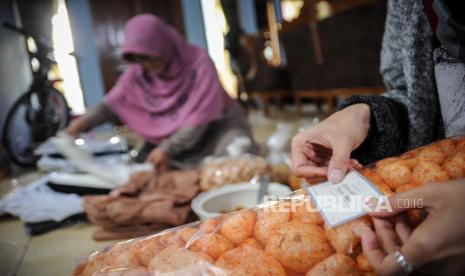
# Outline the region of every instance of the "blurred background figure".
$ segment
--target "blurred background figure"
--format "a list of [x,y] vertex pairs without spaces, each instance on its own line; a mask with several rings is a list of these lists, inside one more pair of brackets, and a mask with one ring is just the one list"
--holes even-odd
[[158,166],[168,166],[171,158],[176,167],[196,167],[206,156],[213,155],[221,156],[226,154],[226,147],[233,142],[234,138],[244,136],[249,138],[251,142],[249,152],[255,152],[252,135],[244,113],[241,109],[223,89],[219,80],[213,63],[205,50],[187,43],[174,28],[168,25],[156,16],[146,14],[134,17],[127,24],[125,30],[125,43],[122,51],[124,58],[132,63],[125,71],[102,103],[71,123],[67,130],[69,134],[76,136],[104,122],[121,120],[131,129],[142,136],[147,141],[138,158],[142,161],[146,159]]

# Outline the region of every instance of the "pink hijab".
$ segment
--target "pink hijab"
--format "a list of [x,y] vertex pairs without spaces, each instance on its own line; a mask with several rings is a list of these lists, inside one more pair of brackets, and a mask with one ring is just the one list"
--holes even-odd
[[163,73],[157,75],[146,71],[138,64],[133,64],[128,67],[106,97],[105,101],[116,115],[130,128],[150,142],[156,144],[173,134],[181,128],[192,127],[208,123],[221,117],[231,104],[232,100],[225,92],[219,81],[215,67],[205,50],[187,43],[176,30],[154,15],[144,14],[133,17],[128,21],[125,27],[125,43],[123,47],[123,54],[142,54],[163,59],[167,64]]

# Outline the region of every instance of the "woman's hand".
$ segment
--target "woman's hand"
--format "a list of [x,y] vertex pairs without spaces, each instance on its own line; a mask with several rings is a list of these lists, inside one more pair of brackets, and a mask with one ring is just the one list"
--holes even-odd
[[298,177],[304,177],[308,179],[325,176],[333,183],[337,183],[342,180],[348,168],[352,167],[357,168],[362,166],[355,160],[350,158],[351,152],[359,146],[367,136],[370,124],[370,107],[365,104],[355,104],[335,113],[319,124],[300,133],[293,138],[292,145],[292,153],[293,173]]
[[150,152],[150,153],[146,160],[146,162],[150,162],[150,163],[154,164],[154,166],[163,170],[165,170],[169,168],[170,163],[170,159],[168,155],[165,150],[159,147],[158,147],[154,149]]
[[[393,210],[392,212],[378,212],[369,214],[375,217],[374,221],[376,233],[367,229],[362,236],[362,244],[364,253],[367,259],[379,275],[398,275],[403,273],[402,267],[395,261],[394,254],[398,249],[414,268],[424,268],[424,272],[441,275],[464,275],[465,269],[465,212],[465,179],[461,179],[437,184],[429,184],[422,187],[404,192],[390,197],[389,202]],[[403,211],[423,206],[428,213],[427,219],[412,231],[406,222]],[[386,219],[396,215],[395,226]]]
[[70,123],[66,130],[66,133],[70,135],[70,136],[77,137],[82,133],[86,131],[87,131],[87,127],[83,119],[81,118],[76,118]]

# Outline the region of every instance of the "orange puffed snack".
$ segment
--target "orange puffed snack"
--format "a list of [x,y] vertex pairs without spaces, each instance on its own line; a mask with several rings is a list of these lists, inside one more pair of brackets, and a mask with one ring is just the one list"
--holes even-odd
[[263,246],[256,240],[252,238],[249,238],[245,240],[240,246],[249,246],[259,249],[263,250]]
[[446,156],[447,157],[452,155],[456,153],[457,151],[456,144],[457,144],[455,140],[453,139],[444,139],[446,140],[441,140],[436,142],[436,144],[442,151]]
[[330,229],[325,223],[325,231],[328,238],[331,244],[335,249],[339,253],[347,254],[352,253],[354,249],[358,246],[361,240],[361,235],[364,230],[371,228],[371,221],[369,217],[365,216],[337,226]]
[[411,182],[412,178],[412,170],[410,166],[410,163],[405,160],[396,159],[386,164],[380,164],[376,166],[376,170],[378,174],[387,184],[393,191],[398,187],[406,184]]
[[146,237],[148,238],[141,239],[140,242],[136,243],[135,246],[135,253],[138,258],[141,265],[146,266],[147,266],[151,258],[153,258],[157,253],[161,251],[164,247],[159,241],[158,237]]
[[352,258],[346,255],[337,253],[328,257],[314,266],[307,272],[306,276],[318,276],[322,275],[329,276],[362,276],[363,274],[361,270],[357,266],[357,265]]
[[369,168],[365,168],[360,171],[360,172],[363,176],[375,185],[383,194],[388,196],[393,194],[392,190],[391,189],[382,178],[378,175],[374,169]]
[[250,246],[240,246],[223,254],[216,262],[215,265],[228,272],[227,275],[278,275],[287,275],[283,267],[275,258],[261,250]]
[[219,218],[208,218],[201,223],[200,228],[204,233],[212,233],[218,231],[220,227],[221,223],[221,219]]
[[460,139],[462,140],[457,141],[456,146],[456,150],[461,152],[465,152],[465,139]]
[[323,224],[323,220],[320,214],[316,211],[316,207],[308,196],[306,196],[301,200],[294,200],[294,206],[295,206],[294,210],[291,210],[291,220],[305,222],[311,224],[319,225]]
[[199,229],[190,227],[180,228],[176,233],[178,237],[179,236],[185,243],[187,243],[192,240],[199,231]]
[[269,237],[270,233],[273,229],[279,225],[284,223],[290,220],[290,208],[287,206],[283,206],[283,203],[278,203],[257,210],[256,223],[254,227],[254,238],[263,244],[266,244]]
[[420,151],[416,157],[419,161],[429,161],[435,163],[439,165],[440,164],[444,161],[447,156],[447,154],[443,150],[439,144],[440,143],[436,143],[425,147]]
[[430,161],[424,160],[426,161],[420,161],[415,167],[413,171],[413,180],[418,184],[425,184],[433,182],[439,182],[449,180],[450,178],[446,171],[442,169],[442,167],[437,163]]
[[256,216],[256,212],[252,210],[244,210],[232,214],[228,217],[224,219],[220,229],[220,233],[236,245],[241,243],[253,234],[253,230],[255,225]]
[[359,269],[365,272],[370,272],[374,271],[373,267],[371,266],[363,253],[360,253],[356,258],[356,262]]
[[442,167],[452,179],[456,179],[465,177],[465,147],[463,152],[458,152],[452,155],[443,163]]
[[220,234],[211,233],[202,236],[192,242],[191,246],[188,248],[193,251],[206,253],[214,259],[216,259],[220,256],[225,252],[233,248],[233,244],[230,241]]
[[[257,207],[223,215],[165,231],[155,235],[122,242],[104,250],[95,252],[84,258],[74,270],[73,275],[161,275],[167,274],[182,275],[286,275],[292,276],[315,275],[375,275],[374,271],[362,252],[361,235],[364,230],[373,228],[372,220],[368,215],[331,228],[326,225],[310,198],[304,190],[297,190],[285,200],[266,203]],[[400,193],[431,183],[436,183],[465,177],[465,136],[442,140],[407,152],[397,157],[390,157],[363,168],[359,172],[385,195]],[[412,227],[422,223],[426,213],[422,208],[407,211]]]
[[319,226],[309,224],[297,221],[292,221],[279,226],[272,231],[266,245],[265,251],[275,258],[286,268],[296,272],[305,273],[314,265],[333,253],[334,251],[325,236],[324,230]]
[[213,259],[209,256],[201,252],[193,252],[187,249],[181,248],[175,246],[171,246],[166,248],[161,251],[154,257],[149,261],[148,268],[151,272],[160,273],[165,273],[176,272],[184,270],[196,265],[200,264],[209,263],[213,263]]

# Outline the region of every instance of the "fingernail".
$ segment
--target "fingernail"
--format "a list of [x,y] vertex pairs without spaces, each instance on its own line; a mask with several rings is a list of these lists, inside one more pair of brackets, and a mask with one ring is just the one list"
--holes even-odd
[[339,183],[342,179],[343,178],[343,174],[342,170],[338,169],[333,169],[330,174],[329,179],[333,184]]

